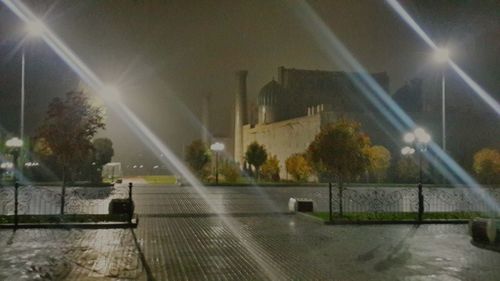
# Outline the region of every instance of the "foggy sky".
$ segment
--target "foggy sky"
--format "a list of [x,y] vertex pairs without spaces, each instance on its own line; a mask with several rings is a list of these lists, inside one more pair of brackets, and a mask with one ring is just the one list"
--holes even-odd
[[[89,1],[42,1],[28,2],[52,29],[94,70],[103,81],[116,84],[123,93],[123,100],[162,140],[180,154],[183,146],[200,137],[200,129],[197,123],[203,95],[211,94],[211,132],[215,135],[230,136],[233,95],[236,91],[235,70],[248,69],[248,90],[250,102],[254,99],[261,87],[277,75],[276,69],[280,66],[303,69],[339,70],[322,52],[317,43],[291,11],[288,2],[275,0],[245,1],[221,0],[171,1],[93,0]],[[388,71],[391,92],[398,88],[407,80],[413,78],[426,62],[423,58],[429,50],[424,44],[383,1],[353,0],[309,1],[318,13],[368,71]],[[41,41],[30,41],[27,49],[26,128],[28,134],[34,132],[51,98],[77,88],[80,79]],[[9,131],[18,130],[20,67],[20,53],[9,55],[21,38],[20,22],[6,7],[1,7],[0,16],[0,126]],[[147,153],[138,140],[116,116],[109,114],[107,120],[107,130],[100,134],[109,137],[114,141],[117,160],[127,160]],[[413,3],[406,1],[405,6],[412,12]]]

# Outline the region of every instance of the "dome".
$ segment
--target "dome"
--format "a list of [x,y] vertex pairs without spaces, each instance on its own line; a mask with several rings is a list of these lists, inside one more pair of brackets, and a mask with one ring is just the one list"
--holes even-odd
[[274,105],[279,102],[279,100],[282,95],[284,91],[283,87],[277,82],[273,79],[272,81],[268,83],[264,86],[262,88],[260,91],[258,98],[258,105],[261,106],[267,106]]

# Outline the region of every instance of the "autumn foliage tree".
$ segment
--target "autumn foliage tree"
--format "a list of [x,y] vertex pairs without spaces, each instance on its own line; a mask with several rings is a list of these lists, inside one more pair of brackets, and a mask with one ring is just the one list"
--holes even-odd
[[245,159],[247,163],[253,166],[255,170],[255,174],[257,179],[259,179],[259,177],[260,167],[264,164],[267,159],[267,152],[264,146],[259,144],[256,142],[252,142],[247,148],[247,150],[245,154]]
[[235,163],[231,161],[226,161],[221,165],[220,172],[222,176],[223,176],[225,181],[231,183],[236,183],[238,180],[240,176],[240,171],[239,166]]
[[341,119],[335,123],[327,125],[322,128],[308,148],[308,152],[312,161],[325,168],[333,174],[338,184],[339,202],[339,211],[341,216],[343,213],[342,207],[343,183],[347,180],[352,179],[364,173],[370,164],[370,157],[367,149],[370,145],[369,137],[360,131],[360,124],[346,119]]
[[488,148],[484,148],[474,154],[473,161],[473,169],[476,174],[481,182],[488,184],[496,183],[500,182],[500,152],[497,150]]
[[309,178],[312,173],[312,168],[304,154],[294,154],[292,155],[286,159],[285,164],[287,172],[292,176],[295,181],[299,181],[300,182],[305,181]]
[[[88,97],[81,91],[79,92],[68,92],[64,98],[54,98],[48,107],[47,115],[38,129],[38,138],[43,140],[46,151],[50,151],[54,156],[61,170],[63,184],[61,197],[64,201],[65,188],[65,184],[68,179],[72,180],[74,171],[80,167],[89,154],[92,148],[91,141],[99,129],[104,129],[103,114],[101,108],[92,106],[89,102]],[[61,213],[64,213],[64,202],[61,203]]]
[[266,161],[264,163],[261,168],[261,173],[262,177],[266,180],[273,181],[279,181],[280,179],[279,172],[280,174],[280,169],[279,160],[278,160],[276,155],[271,155],[273,156],[268,157]]
[[374,178],[376,182],[384,181],[387,175],[387,171],[390,165],[391,158],[391,154],[388,149],[383,146],[379,145],[375,145],[368,148],[370,162],[368,170],[369,174]]

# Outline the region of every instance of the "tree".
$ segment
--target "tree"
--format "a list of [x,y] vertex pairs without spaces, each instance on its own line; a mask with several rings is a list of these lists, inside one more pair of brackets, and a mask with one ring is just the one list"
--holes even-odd
[[99,129],[104,129],[105,125],[103,121],[103,116],[101,108],[92,106],[89,102],[88,97],[82,92],[68,92],[63,100],[58,97],[53,99],[48,108],[47,114],[41,125],[38,129],[38,138],[43,139],[47,148],[53,153],[62,173],[62,196],[61,213],[64,213],[64,202],[65,186],[67,179],[73,179],[73,172],[83,163],[92,147],[91,140]]
[[235,163],[231,161],[225,161],[222,166],[220,170],[220,172],[226,182],[235,183],[237,182],[240,175],[240,171],[238,165]]
[[245,156],[247,163],[253,166],[255,170],[255,174],[258,181],[259,177],[260,168],[264,163],[267,159],[267,152],[264,146],[260,145],[256,142],[252,142],[247,148],[247,150]]
[[261,174],[264,179],[271,181],[279,181],[280,179],[280,175],[279,177],[280,171],[280,165],[279,160],[278,160],[276,155],[271,156],[267,158],[267,159],[264,163],[261,168]]
[[208,164],[211,160],[211,156],[210,151],[207,145],[203,141],[199,140],[195,140],[187,147],[186,151],[185,160],[193,172],[197,174],[199,178],[203,179],[209,174],[209,170],[207,168]]
[[369,147],[368,151],[370,158],[369,173],[374,177],[376,182],[380,182],[385,179],[387,175],[387,171],[390,165],[391,157],[391,153],[384,146],[378,145],[373,146]]
[[287,158],[285,162],[286,168],[288,173],[292,176],[295,181],[299,181],[300,182],[305,181],[309,178],[312,173],[312,168],[305,156],[306,155],[300,154],[294,154]]
[[488,184],[496,183],[500,182],[500,152],[497,150],[488,148],[484,148],[474,154],[473,161],[473,169],[476,174],[481,182]]
[[93,151],[95,156],[95,160],[98,165],[102,166],[110,162],[111,162],[111,160],[114,155],[114,151],[112,141],[108,138],[98,138],[93,141]]
[[98,171],[102,171],[103,166],[111,161],[114,155],[114,151],[112,141],[108,138],[98,138],[93,141],[92,151],[92,155],[89,162],[90,172],[91,181],[95,183],[102,181],[101,175]]
[[335,123],[327,125],[322,128],[308,148],[311,160],[319,165],[324,167],[334,175],[338,183],[339,201],[339,212],[342,217],[343,213],[342,204],[343,186],[344,181],[355,178],[366,171],[370,163],[370,160],[367,148],[370,144],[369,137],[361,132],[359,123],[354,122],[346,119],[341,119]]
[[403,181],[404,182],[413,182],[417,179],[419,171],[419,167],[418,166],[412,158],[408,156],[405,156],[400,159],[397,164],[397,173],[399,180]]

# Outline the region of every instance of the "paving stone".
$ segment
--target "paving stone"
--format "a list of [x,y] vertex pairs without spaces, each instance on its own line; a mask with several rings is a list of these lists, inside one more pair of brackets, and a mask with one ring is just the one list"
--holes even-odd
[[0,230],[0,280],[148,280],[148,276],[157,280],[384,280],[498,280],[500,275],[500,254],[472,246],[465,225],[426,225],[415,227],[410,225],[354,226],[325,226],[295,215],[286,214],[288,198],[292,196],[317,198],[320,209],[325,207],[325,199],[321,198],[324,188],[264,188],[260,190],[252,187],[206,187],[207,195],[215,211],[190,187],[165,187],[144,185],[134,189],[134,198],[140,219],[139,227],[134,230],[113,229],[101,230],[18,230],[15,234],[8,230]]

